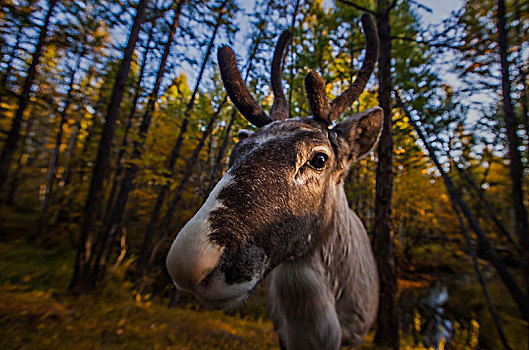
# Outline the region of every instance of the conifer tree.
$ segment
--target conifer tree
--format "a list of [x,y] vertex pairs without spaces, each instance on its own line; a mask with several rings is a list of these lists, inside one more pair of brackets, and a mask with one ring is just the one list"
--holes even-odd
[[98,153],[94,165],[90,187],[85,206],[84,216],[79,245],[76,256],[74,268],[74,273],[69,288],[81,291],[87,289],[93,288],[95,284],[90,266],[92,259],[95,240],[94,232],[98,214],[97,209],[103,198],[104,181],[108,176],[107,172],[109,161],[109,155],[117,119],[121,104],[130,69],[131,62],[141,26],[145,19],[149,0],[139,0],[137,5],[135,17],[122,60],[121,60],[109,102],[102,134],[99,144]]
[[36,70],[43,52],[43,48],[47,39],[49,23],[58,0],[49,0],[48,7],[44,20],[35,49],[31,59],[31,63],[28,69],[18,100],[18,108],[12,122],[12,124],[0,156],[0,192],[7,178],[8,174],[20,135],[20,130],[25,111],[29,103],[31,89],[35,80]]

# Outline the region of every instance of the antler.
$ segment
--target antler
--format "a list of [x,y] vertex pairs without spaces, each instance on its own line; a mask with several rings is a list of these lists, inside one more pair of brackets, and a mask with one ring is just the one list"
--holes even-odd
[[233,50],[227,46],[220,47],[218,50],[218,61],[222,79],[227,92],[230,98],[240,112],[249,122],[258,127],[263,126],[275,120],[280,120],[288,117],[288,104],[283,91],[280,77],[282,60],[285,49],[291,38],[291,32],[287,29],[281,35],[276,46],[272,65],[271,78],[271,83],[274,96],[274,102],[269,117],[266,113],[257,103],[250,93],[242,79],[240,72],[237,67],[237,62]]
[[283,92],[281,80],[282,66],[284,51],[291,39],[291,31],[288,29],[281,34],[275,49],[272,63],[271,76],[271,83],[274,96],[274,102],[269,116],[274,120],[279,120],[286,119],[289,115],[289,110],[287,100]]
[[378,39],[374,23],[372,17],[368,14],[364,14],[361,18],[362,25],[366,41],[366,52],[364,61],[360,70],[353,84],[345,91],[341,95],[337,97],[329,104],[327,95],[325,89],[325,83],[322,77],[316,71],[312,70],[305,78],[305,84],[309,106],[314,117],[320,119],[329,124],[343,113],[360,95],[364,89],[367,82],[374,69],[377,60],[378,50]]
[[246,119],[255,126],[260,127],[272,122],[272,120],[257,103],[250,93],[242,79],[239,70],[238,71],[235,55],[232,49],[226,45],[218,49],[218,61],[222,79],[228,95],[237,108]]
[[322,77],[315,70],[311,70],[305,77],[305,83],[306,93],[312,115],[316,118],[325,121],[330,125],[331,121],[327,120],[331,107],[329,103],[325,88],[325,83]]

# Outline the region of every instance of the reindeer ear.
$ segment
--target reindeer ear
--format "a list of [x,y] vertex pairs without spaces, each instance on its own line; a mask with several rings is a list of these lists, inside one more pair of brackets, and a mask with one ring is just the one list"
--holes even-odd
[[239,140],[243,140],[247,138],[253,134],[255,132],[250,130],[245,129],[241,129],[240,131],[239,129],[237,136]]
[[370,152],[377,143],[382,130],[383,110],[379,107],[375,107],[350,117],[337,124],[333,129],[336,133],[341,145],[345,148],[341,153],[345,159],[341,159],[342,162],[348,163],[360,160]]

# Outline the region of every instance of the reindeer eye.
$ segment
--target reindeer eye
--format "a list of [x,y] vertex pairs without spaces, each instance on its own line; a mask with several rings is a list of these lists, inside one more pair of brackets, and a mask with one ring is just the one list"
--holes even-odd
[[325,163],[328,159],[328,158],[327,154],[323,153],[316,153],[309,162],[312,166],[318,170],[322,170],[325,165]]

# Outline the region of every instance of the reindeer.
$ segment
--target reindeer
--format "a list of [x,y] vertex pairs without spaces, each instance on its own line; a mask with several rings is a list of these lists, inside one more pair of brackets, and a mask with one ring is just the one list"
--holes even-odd
[[344,112],[361,94],[373,70],[377,59],[378,41],[373,21],[366,13],[361,19],[367,44],[365,58],[358,76],[348,89],[329,103],[323,79],[314,69],[305,78],[306,93],[312,116],[304,119],[288,119],[288,106],[280,81],[282,56],[290,38],[289,31],[284,32],[277,43],[272,63],[271,84],[275,100],[269,117],[253,98],[242,80],[233,51],[225,46],[218,49],[218,59],[223,83],[231,100],[245,118],[257,127],[256,131],[241,130],[231,153],[228,170],[192,219],[180,231],[173,243],[167,258],[167,269],[178,289],[194,293],[202,304],[215,308],[232,308],[242,303],[266,274],[267,309],[276,329],[282,349],[338,349],[342,345],[360,344],[375,318],[378,306],[378,275],[368,236],[359,218],[348,206],[344,189],[344,179],[351,164],[365,156],[377,143],[382,127],[383,111],[377,107],[347,118],[332,127],[332,122]]

